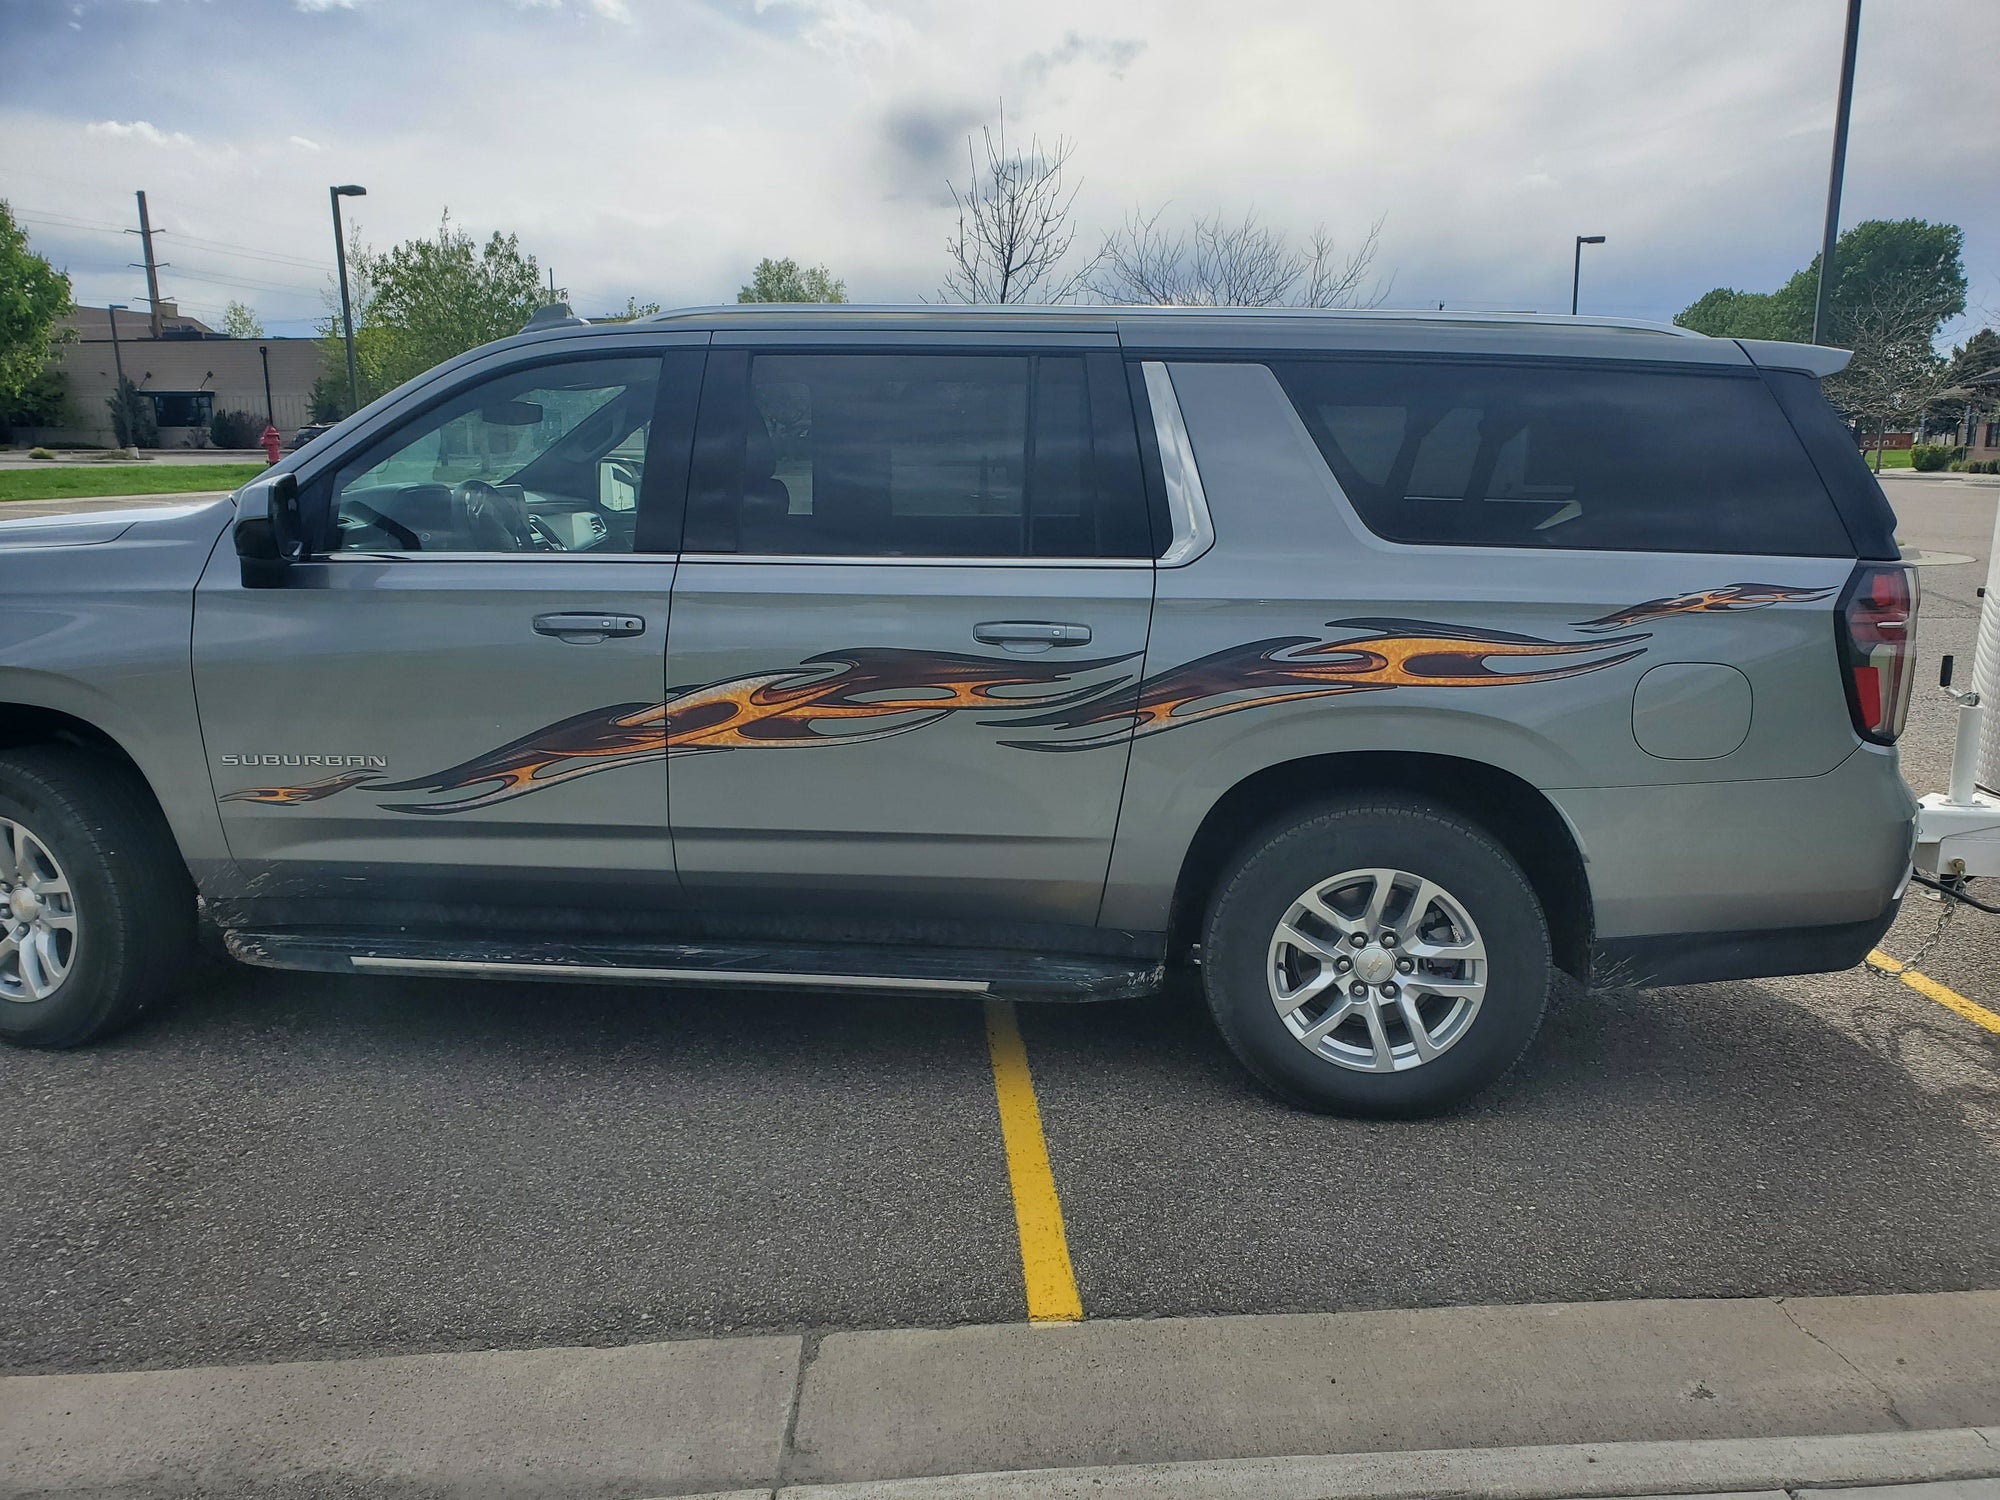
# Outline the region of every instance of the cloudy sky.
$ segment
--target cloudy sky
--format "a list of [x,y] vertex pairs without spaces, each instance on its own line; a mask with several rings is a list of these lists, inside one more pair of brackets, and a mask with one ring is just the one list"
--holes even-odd
[[[952,217],[947,179],[964,180],[967,133],[1005,109],[1011,134],[1074,139],[1081,245],[1137,207],[1260,214],[1270,224],[1352,240],[1384,217],[1380,269],[1394,275],[1391,305],[1567,310],[1573,235],[1608,235],[1585,254],[1584,310],[1665,319],[1714,284],[1768,290],[1812,256],[1820,239],[1843,0],[894,0],[0,0],[0,186],[40,249],[72,273],[79,301],[141,303],[132,190],[148,190],[167,295],[210,317],[232,296],[254,305],[273,334],[310,330],[332,261],[326,185],[366,184],[354,213],[373,246],[434,230],[443,210],[472,232],[515,231],[589,314],[622,307],[629,295],[674,306],[728,300],[762,254],[827,262],[858,300],[907,301],[936,292]],[[1916,216],[1962,224],[1975,313],[2000,313],[2000,0],[1866,0],[1843,220]]]

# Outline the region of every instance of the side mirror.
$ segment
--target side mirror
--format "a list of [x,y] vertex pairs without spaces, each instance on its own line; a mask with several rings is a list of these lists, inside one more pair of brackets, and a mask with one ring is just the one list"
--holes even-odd
[[304,529],[295,475],[289,472],[253,481],[237,494],[238,513],[233,532],[235,548],[240,560],[242,583],[245,588],[283,587],[289,567],[305,558]]

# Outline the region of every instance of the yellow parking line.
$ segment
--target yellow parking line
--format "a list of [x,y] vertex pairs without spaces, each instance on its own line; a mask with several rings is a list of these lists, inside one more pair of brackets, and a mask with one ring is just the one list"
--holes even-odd
[[1908,987],[1991,1032],[2000,1034],[2000,1014],[1969,999],[1879,950],[1869,953],[1867,961],[1870,966],[1883,973],[1897,978]]
[[1081,1321],[1083,1314],[1025,1048],[1012,1002],[988,1001],[986,1008],[986,1027],[1015,1212],[1030,1323],[1060,1323]]

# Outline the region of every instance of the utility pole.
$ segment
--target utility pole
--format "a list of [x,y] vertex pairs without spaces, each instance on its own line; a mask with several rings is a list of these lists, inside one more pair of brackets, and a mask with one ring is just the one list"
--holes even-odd
[[340,216],[340,198],[366,196],[366,189],[359,185],[349,184],[333,186],[329,189],[332,212],[350,394],[350,416],[360,408],[358,378],[352,314],[344,245],[344,237]]
[[1861,0],[1848,0],[1826,213],[1812,335],[1812,343],[1821,344],[1830,334],[1830,306],[1837,280],[1835,263],[1839,216],[1851,106],[1861,4]]
[[157,272],[158,268],[153,247],[153,231],[150,225],[146,193],[142,189],[136,193],[140,229],[126,232],[140,235],[143,247],[143,268],[146,272],[150,313],[150,336],[156,340],[161,338],[163,333]]
[[267,425],[275,427],[275,416],[269,367],[269,352],[267,344],[260,344],[260,357],[262,362],[263,378],[267,404]]

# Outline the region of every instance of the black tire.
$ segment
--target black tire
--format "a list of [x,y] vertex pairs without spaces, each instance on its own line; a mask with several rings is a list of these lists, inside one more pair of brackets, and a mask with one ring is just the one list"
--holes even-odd
[[[1202,939],[1202,975],[1210,1009],[1227,1044],[1249,1071],[1274,1094],[1308,1109],[1365,1117],[1419,1117],[1455,1109],[1501,1078],[1523,1054],[1541,1023],[1552,979],[1550,940],[1541,902],[1516,863],[1489,833],[1450,810],[1412,798],[1378,794],[1327,801],[1267,827],[1247,841],[1217,881]],[[1293,1034],[1274,1003],[1267,970],[1274,934],[1292,905],[1308,889],[1346,872],[1390,868],[1433,881],[1464,909],[1484,940],[1486,991],[1469,1025],[1439,1056],[1401,1072],[1362,1072],[1322,1058]]]
[[[41,746],[0,752],[0,817],[30,829],[67,876],[77,925],[69,972],[44,999],[0,999],[0,1039],[23,1046],[61,1048],[82,1045],[113,1033],[174,991],[194,950],[195,901],[187,870],[157,808],[129,770],[108,757],[68,746]],[[13,857],[10,850],[0,862],[0,878],[12,878]]]

